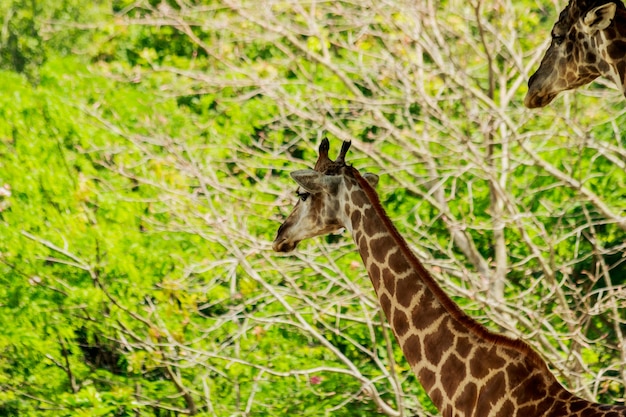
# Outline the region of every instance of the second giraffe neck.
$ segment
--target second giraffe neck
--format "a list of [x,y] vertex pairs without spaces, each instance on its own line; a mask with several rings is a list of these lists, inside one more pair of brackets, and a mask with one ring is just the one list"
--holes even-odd
[[384,211],[374,190],[358,172],[354,170],[355,183],[351,191],[350,228],[381,305],[408,362],[437,408],[445,415],[452,415],[454,410],[472,412],[484,407],[477,415],[488,416],[511,406],[513,401],[494,403],[481,397],[491,390],[501,390],[510,385],[527,385],[561,388],[538,355],[524,343],[491,333],[467,315],[447,296],[412,252]]

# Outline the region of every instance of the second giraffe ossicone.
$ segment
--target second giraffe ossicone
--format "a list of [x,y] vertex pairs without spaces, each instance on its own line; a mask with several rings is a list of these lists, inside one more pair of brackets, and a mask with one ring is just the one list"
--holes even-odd
[[576,88],[589,83],[598,77],[603,76],[613,80],[626,96],[626,9],[621,0],[570,0],[567,6],[562,11],[551,32],[551,43],[543,58],[537,71],[530,77],[524,103],[529,108],[545,107],[562,91]]
[[541,357],[526,343],[493,333],[464,313],[442,290],[427,270],[412,252],[383,209],[374,187],[379,178],[372,174],[362,174],[344,161],[351,142],[345,142],[337,159],[333,161],[328,158],[329,144],[325,138],[319,148],[320,154],[314,169],[294,171],[291,176],[298,184],[299,200],[292,212],[280,227],[273,244],[274,250],[281,252],[293,251],[301,240],[346,228],[352,235],[362,258],[383,310],[407,361],[442,416],[511,417],[613,417],[626,416],[626,407],[597,404],[573,395],[558,382]]

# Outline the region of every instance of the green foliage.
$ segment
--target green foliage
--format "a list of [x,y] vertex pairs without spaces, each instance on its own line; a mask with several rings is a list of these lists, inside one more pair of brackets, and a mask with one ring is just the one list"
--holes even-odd
[[25,74],[31,82],[39,83],[39,70],[49,57],[54,58],[83,52],[89,45],[92,38],[91,33],[87,28],[98,24],[97,20],[106,10],[107,1],[91,1],[89,7],[85,7],[84,2],[76,0],[61,0],[30,1],[6,0],[0,6],[0,24],[3,29],[0,38],[0,68]]

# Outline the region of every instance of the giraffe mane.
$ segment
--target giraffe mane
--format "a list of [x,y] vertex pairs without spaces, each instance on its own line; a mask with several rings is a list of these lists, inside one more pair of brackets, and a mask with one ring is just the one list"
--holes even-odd
[[378,195],[372,186],[364,179],[355,167],[348,167],[356,180],[363,190],[370,201],[374,209],[380,217],[404,256],[412,267],[417,271],[422,280],[453,318],[465,326],[476,335],[492,343],[505,346],[516,350],[529,359],[535,364],[547,370],[547,366],[543,358],[524,341],[492,332],[464,312],[440,287],[429,272],[417,258],[382,207]]

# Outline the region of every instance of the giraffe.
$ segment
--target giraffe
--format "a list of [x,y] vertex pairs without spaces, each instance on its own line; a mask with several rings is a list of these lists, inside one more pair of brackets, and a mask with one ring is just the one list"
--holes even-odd
[[469,416],[486,417],[492,416],[521,417],[549,416],[612,417],[626,416],[626,407],[597,404],[575,396],[560,385],[540,356],[525,342],[491,332],[462,311],[445,293],[410,249],[385,212],[374,188],[379,177],[368,173],[360,174],[356,168],[346,164],[345,157],[351,142],[345,142],[335,162],[328,157],[329,143],[325,138],[319,147],[319,156],[314,169],[291,172],[291,176],[299,186],[297,192],[299,199],[291,213],[279,228],[272,248],[278,252],[291,252],[300,241],[344,228],[351,232],[383,310],[408,363],[443,417]]
[[552,30],[552,41],[537,70],[528,80],[528,91],[524,100],[525,106],[529,108],[545,107],[562,91],[576,88],[589,83],[599,76],[604,76],[614,81],[626,96],[626,9],[621,0],[570,0],[567,6],[562,11]]

